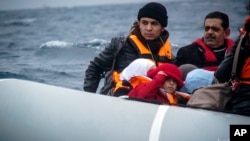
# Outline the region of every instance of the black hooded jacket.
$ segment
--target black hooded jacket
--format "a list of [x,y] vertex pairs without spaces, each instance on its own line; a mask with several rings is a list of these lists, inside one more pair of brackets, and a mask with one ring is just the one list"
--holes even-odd
[[[218,80],[218,81],[223,83],[224,82],[228,82],[230,80],[231,76],[232,69],[234,57],[236,50],[236,48],[239,42],[239,39],[234,46],[232,48],[230,52],[221,63],[218,67],[217,71],[215,72],[215,76]],[[235,75],[240,76],[241,74],[242,68],[244,64],[246,58],[249,56],[250,52],[245,45],[241,45],[240,48],[239,57],[238,55],[238,60],[237,64],[236,73]]]
[[[228,103],[226,105],[226,111],[232,112],[234,113],[246,115],[250,116],[250,85],[248,84],[242,84],[240,83],[232,93],[232,96]],[[237,42],[231,50],[230,54],[226,56],[226,57],[219,66],[216,72],[215,71],[215,76],[218,80],[220,82],[227,82],[230,80],[231,76],[231,72],[233,64],[234,59],[234,55],[236,51],[236,47],[237,47],[239,41],[237,41]],[[245,44],[249,44],[245,42],[243,45],[240,46],[240,50],[238,58],[236,72],[236,76],[241,76],[242,71],[250,71],[248,70],[242,70],[245,62],[246,58],[250,56],[250,51]]]
[[[121,37],[115,37],[111,39],[111,43],[107,46],[105,48],[102,52],[91,61],[88,67],[85,72],[84,84],[83,87],[84,91],[92,92],[96,92],[98,88],[100,80],[104,77],[105,78],[104,87],[103,86],[100,92],[102,94],[107,94],[108,92],[112,87],[112,85],[113,87],[111,74],[113,69],[114,71],[120,72],[134,60],[141,57],[138,49],[133,43],[130,39],[123,36],[119,36]],[[162,34],[163,41],[167,40],[169,35],[168,31],[165,30]],[[131,33],[136,35],[137,37],[139,36],[135,34],[139,34],[136,29],[131,32]],[[155,54],[159,53],[155,50]],[[158,40],[155,42],[159,42]],[[115,59],[115,64],[114,62]]]

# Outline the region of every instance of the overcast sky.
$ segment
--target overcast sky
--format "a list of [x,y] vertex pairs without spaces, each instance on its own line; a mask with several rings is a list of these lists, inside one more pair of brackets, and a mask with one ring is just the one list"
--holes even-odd
[[124,3],[133,2],[141,2],[145,1],[146,2],[150,0],[0,0],[0,10],[6,10],[21,9],[34,8],[49,7],[59,7],[66,6],[70,7],[75,6],[89,5],[106,4]]

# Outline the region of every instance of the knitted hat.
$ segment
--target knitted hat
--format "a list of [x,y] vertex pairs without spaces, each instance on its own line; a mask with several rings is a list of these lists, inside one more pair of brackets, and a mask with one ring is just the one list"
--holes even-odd
[[185,81],[185,83],[184,87],[183,87],[186,92],[191,94],[195,89],[205,86],[211,85],[213,81],[214,77],[214,72],[212,71],[210,71],[202,69],[195,69],[191,71],[187,74]]
[[151,78],[153,78],[159,71],[163,71],[165,73],[171,78],[172,78],[177,81],[177,85],[178,89],[182,87],[184,84],[182,79],[182,75],[181,71],[176,65],[168,63],[165,63],[159,66],[155,69],[152,69],[148,71],[147,76]]
[[167,10],[166,9],[162,4],[155,2],[151,2],[145,5],[140,9],[137,17],[139,21],[142,17],[146,17],[154,19],[160,22],[160,24],[164,27],[166,27],[168,22]]
[[193,70],[199,68],[197,66],[190,64],[182,64],[184,65],[180,65],[179,68],[182,72],[182,76],[184,77],[182,77],[183,81],[185,80],[188,73]]

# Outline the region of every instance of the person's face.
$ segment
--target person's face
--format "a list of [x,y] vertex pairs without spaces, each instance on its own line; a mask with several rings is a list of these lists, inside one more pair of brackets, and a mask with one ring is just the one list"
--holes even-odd
[[224,29],[222,26],[222,21],[221,19],[213,18],[208,18],[205,20],[204,27],[204,41],[207,45],[209,47],[213,48],[217,48],[224,44],[224,40],[230,35],[230,29]]
[[167,93],[170,93],[174,94],[177,88],[177,83],[174,79],[170,78],[169,79],[168,77],[163,85],[163,89],[166,90]]
[[159,37],[161,33],[164,29],[164,27],[161,27],[163,26],[159,23],[160,22],[156,20],[151,18],[143,17],[142,17],[138,23],[139,23],[139,26],[141,34],[146,40],[154,40]]

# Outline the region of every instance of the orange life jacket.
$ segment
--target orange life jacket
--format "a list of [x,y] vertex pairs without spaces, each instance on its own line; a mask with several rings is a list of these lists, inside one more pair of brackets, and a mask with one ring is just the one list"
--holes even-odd
[[[157,64],[155,65],[159,65],[163,63],[169,62],[173,59],[172,50],[171,44],[169,40],[166,40],[166,41],[160,49],[157,55],[152,55],[152,54],[148,47],[144,46],[142,42],[134,35],[130,35],[129,37],[133,42],[137,48],[138,52],[139,50],[140,58],[146,58],[151,59]],[[112,74],[113,81],[116,83],[120,83],[116,85],[121,85],[118,87],[121,87],[122,83],[120,79],[120,73],[116,71],[115,70]],[[117,88],[116,87],[114,91],[113,89],[113,92],[116,91]]]
[[[203,48],[204,52],[205,60],[207,65],[204,68],[204,69],[212,71],[215,71],[216,70],[218,66],[217,59],[213,51],[203,42],[201,38],[200,38],[193,42],[196,44],[197,44]],[[227,44],[225,55],[227,55],[230,51],[233,45],[234,45],[234,41],[228,38],[227,40],[226,38]]]
[[130,35],[129,38],[132,39],[132,40],[137,47],[139,51],[141,58],[146,58],[151,59],[157,64],[155,65],[160,65],[162,63],[171,62],[169,61],[173,59],[171,44],[168,39],[160,49],[157,55],[152,55],[152,54],[149,48],[143,45],[143,43],[134,35]]
[[114,96],[116,92],[120,89],[127,89],[129,91],[136,87],[138,85],[144,83],[146,83],[152,81],[148,78],[144,76],[134,76],[136,77],[132,77],[128,82],[127,80],[127,84],[125,81],[118,81],[116,84],[115,88],[113,90],[113,94]]
[[250,56],[247,58],[246,58],[245,62],[241,71],[240,82],[242,84],[246,84],[250,85]]
[[177,105],[178,103],[178,101],[176,95],[168,93],[167,92],[167,97],[170,105]]
[[189,100],[190,96],[189,94],[184,93],[176,91],[176,92],[177,93],[173,94],[168,93],[167,96],[168,100],[170,105],[178,105],[178,102],[177,95],[183,99],[188,100]]

